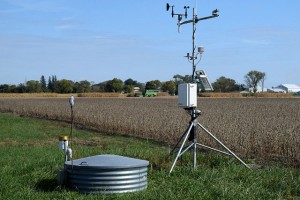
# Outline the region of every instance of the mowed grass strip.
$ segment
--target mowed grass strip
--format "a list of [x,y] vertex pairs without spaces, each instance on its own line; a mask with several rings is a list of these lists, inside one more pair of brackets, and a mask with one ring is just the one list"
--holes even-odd
[[76,129],[73,135],[73,141],[74,159],[101,154],[115,154],[149,160],[150,162],[148,174],[148,187],[145,191],[133,193],[114,195],[85,195],[57,185],[56,180],[56,171],[63,166],[63,154],[57,147],[58,135],[68,135],[70,130],[69,124],[60,123],[51,121],[37,120],[6,114],[0,114],[0,175],[0,199],[295,199],[300,198],[300,170],[278,166],[265,166],[261,169],[253,170],[248,170],[233,159],[219,154],[198,152],[198,167],[196,171],[191,168],[192,158],[189,153],[185,154],[182,159],[178,162],[171,175],[167,174],[173,160],[164,161],[170,148],[162,144],[130,137],[122,137],[114,135],[108,135]]

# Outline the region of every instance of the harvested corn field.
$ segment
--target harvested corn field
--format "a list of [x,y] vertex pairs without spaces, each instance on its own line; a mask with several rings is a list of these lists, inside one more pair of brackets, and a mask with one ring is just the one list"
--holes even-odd
[[[287,164],[296,165],[300,165],[300,99],[296,98],[202,98],[198,98],[198,106],[203,114],[198,118],[199,122],[208,129],[231,149],[240,156],[247,159],[255,159],[261,161],[279,161]],[[170,144],[175,144],[186,128],[190,118],[186,111],[177,107],[177,98],[76,98],[74,110],[75,116],[75,122],[78,126],[103,132],[127,135],[160,141]],[[62,98],[0,98],[0,111],[13,113],[25,116],[64,121],[70,121],[70,111],[68,99]],[[202,143],[214,146],[217,145],[199,130],[198,140]]]

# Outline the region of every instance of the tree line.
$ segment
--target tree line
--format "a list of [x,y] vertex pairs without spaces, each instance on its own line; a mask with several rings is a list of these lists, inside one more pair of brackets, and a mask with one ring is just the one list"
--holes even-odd
[[17,85],[1,84],[0,87],[0,93],[40,93],[44,92],[55,93],[75,93],[98,92],[117,92],[132,93],[135,89],[142,93],[146,90],[154,89],[158,89],[171,94],[175,93],[175,85],[174,81],[170,81],[162,82],[158,80],[149,81],[145,84],[137,81],[130,78],[124,81],[120,79],[116,78],[96,84],[92,84],[94,83],[86,80],[75,82],[71,80],[64,79],[58,80],[55,74],[49,77],[47,82],[44,75],[43,74],[39,80],[30,80],[25,83],[21,83]]
[[[58,80],[56,75],[49,76],[48,82],[43,74],[39,80],[30,80],[25,83],[21,83],[18,85],[14,85],[4,84],[0,85],[0,93],[40,93],[44,92],[57,93],[75,93],[98,92],[117,92],[132,93],[135,89],[142,93],[146,90],[160,90],[164,92],[167,92],[172,95],[177,94],[177,89],[179,84],[184,83],[188,83],[192,81],[192,75],[181,75],[177,74],[173,76],[173,80],[162,82],[158,80],[152,80],[145,83],[141,83],[137,81],[130,78],[124,81],[120,79],[116,78],[96,84],[92,84],[94,83],[84,80],[77,82],[65,79]],[[233,79],[222,76],[212,83],[215,92],[228,92],[241,91],[248,87],[253,87],[256,93],[258,84],[262,82],[262,88],[266,77],[265,73],[253,70],[245,74],[245,84],[239,84]]]
[[[228,78],[224,76],[219,77],[216,81],[212,83],[213,89],[214,87],[214,92],[234,92],[243,91],[247,88],[253,88],[253,92],[256,93],[257,91],[257,87],[258,87],[260,83],[263,89],[264,87],[264,81],[266,80],[266,76],[265,72],[255,71],[257,70],[251,70],[244,76],[245,84],[241,84],[237,83],[234,79]],[[187,83],[192,81],[192,76],[188,75],[183,76],[178,74],[173,77],[176,87],[176,94],[177,92],[177,88],[178,84],[183,83]]]

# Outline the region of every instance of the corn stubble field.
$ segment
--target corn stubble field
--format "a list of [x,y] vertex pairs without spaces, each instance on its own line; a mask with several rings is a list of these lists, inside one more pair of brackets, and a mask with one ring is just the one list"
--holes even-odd
[[[198,118],[199,122],[209,130],[237,154],[244,159],[253,159],[257,162],[266,162],[273,161],[295,166],[300,166],[300,98],[198,98],[198,108],[202,111],[202,115]],[[177,107],[177,98],[76,98],[74,110],[76,125],[81,127],[107,133],[113,133],[132,136],[159,141],[172,145],[175,144],[187,127],[190,117],[185,110]],[[70,108],[67,98],[0,98],[0,112],[8,112],[26,116],[63,121],[70,121]],[[217,147],[216,143],[210,139],[204,132],[198,131],[198,142]]]

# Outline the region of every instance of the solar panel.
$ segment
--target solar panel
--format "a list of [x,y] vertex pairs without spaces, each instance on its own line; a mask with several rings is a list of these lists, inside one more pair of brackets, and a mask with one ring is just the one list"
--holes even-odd
[[201,90],[208,91],[213,91],[213,88],[207,76],[203,70],[198,70],[200,71],[196,71],[196,79],[197,83],[201,86],[199,87]]

